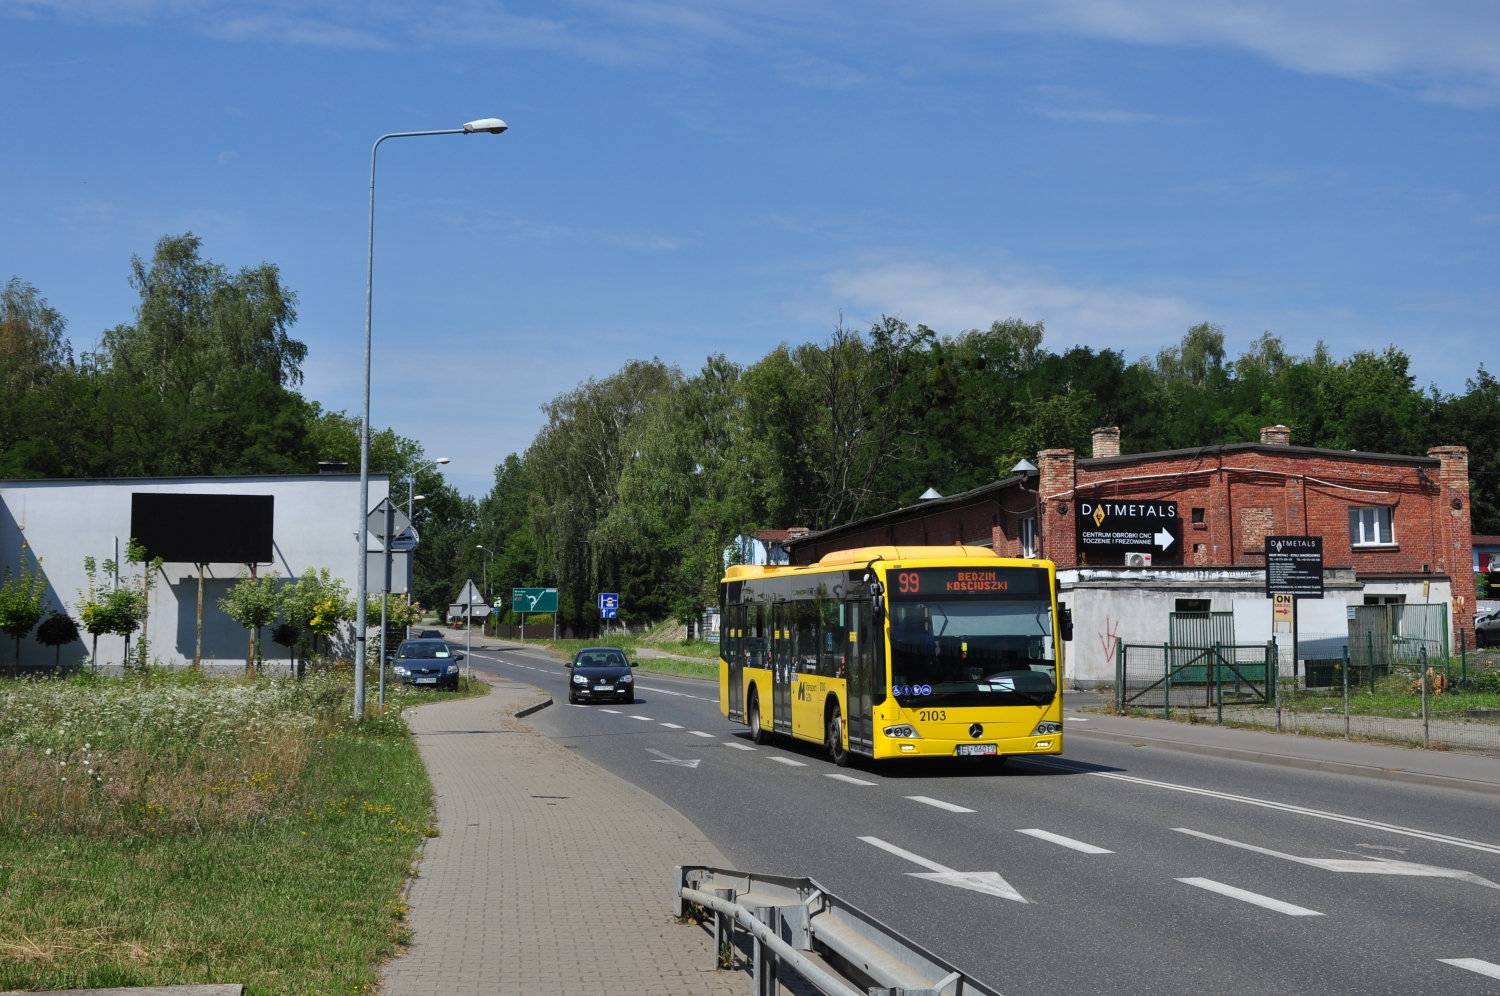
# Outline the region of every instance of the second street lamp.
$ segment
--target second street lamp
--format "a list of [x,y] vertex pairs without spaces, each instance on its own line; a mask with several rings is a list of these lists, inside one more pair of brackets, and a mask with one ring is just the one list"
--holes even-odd
[[371,340],[373,290],[373,268],[375,189],[377,153],[383,141],[395,138],[484,133],[500,135],[509,127],[499,118],[484,118],[465,123],[461,128],[384,134],[375,141],[371,154],[364,358],[363,398],[360,447],[360,471],[358,537],[358,556],[355,635],[355,681],[353,712],[355,721],[363,720],[365,708],[365,672],[368,637],[367,629],[368,568],[371,359],[372,355]]

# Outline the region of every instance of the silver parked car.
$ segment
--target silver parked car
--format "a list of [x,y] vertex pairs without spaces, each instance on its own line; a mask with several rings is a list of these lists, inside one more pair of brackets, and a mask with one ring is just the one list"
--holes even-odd
[[1475,640],[1478,647],[1500,646],[1500,611],[1488,613],[1481,613],[1475,617]]

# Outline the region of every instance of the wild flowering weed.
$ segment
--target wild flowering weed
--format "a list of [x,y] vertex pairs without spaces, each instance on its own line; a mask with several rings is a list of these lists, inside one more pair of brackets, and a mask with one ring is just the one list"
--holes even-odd
[[124,832],[183,832],[237,824],[257,819],[294,784],[307,760],[320,718],[339,697],[340,677],[315,674],[304,681],[169,679],[153,676],[14,683],[0,693],[0,823],[106,834]]

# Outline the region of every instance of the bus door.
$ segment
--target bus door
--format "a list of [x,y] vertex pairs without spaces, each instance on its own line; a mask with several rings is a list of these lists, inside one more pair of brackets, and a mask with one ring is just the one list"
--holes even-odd
[[873,661],[873,642],[870,623],[870,606],[868,602],[849,601],[845,603],[849,645],[848,649],[849,675],[846,697],[849,714],[847,720],[851,748],[856,746],[867,752],[873,748],[873,688],[875,679]]
[[746,609],[744,605],[728,606],[721,620],[721,625],[724,629],[724,640],[728,673],[728,701],[729,719],[743,722],[743,687],[742,670],[744,659],[744,634]]
[[790,734],[792,728],[791,719],[791,681],[794,665],[791,635],[792,619],[791,604],[779,602],[770,608],[772,612],[773,732]]

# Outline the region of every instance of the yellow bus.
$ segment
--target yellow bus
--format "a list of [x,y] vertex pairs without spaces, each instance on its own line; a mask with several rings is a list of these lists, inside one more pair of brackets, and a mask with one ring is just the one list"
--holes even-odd
[[872,758],[1054,754],[1063,750],[1058,660],[1060,640],[1072,639],[1070,614],[1058,605],[1055,565],[1043,560],[1001,558],[985,547],[866,547],[832,553],[810,566],[731,566],[721,583],[720,712],[747,725],[756,744],[780,735],[823,745],[841,767],[856,755]]

